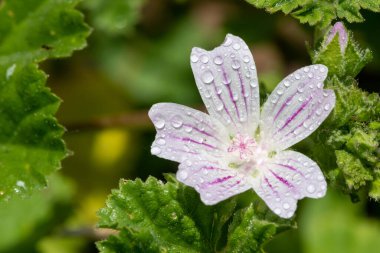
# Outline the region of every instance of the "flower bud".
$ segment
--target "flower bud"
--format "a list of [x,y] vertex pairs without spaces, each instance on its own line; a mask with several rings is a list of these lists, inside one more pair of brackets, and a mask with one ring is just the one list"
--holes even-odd
[[325,44],[326,46],[329,45],[336,35],[337,33],[338,35],[340,48],[342,53],[344,53],[347,46],[348,40],[348,35],[347,30],[343,24],[342,22],[336,22],[333,27],[332,27],[328,33]]

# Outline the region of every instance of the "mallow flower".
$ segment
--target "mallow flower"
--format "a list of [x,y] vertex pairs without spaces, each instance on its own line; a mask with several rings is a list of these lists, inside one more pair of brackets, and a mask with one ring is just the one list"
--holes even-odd
[[179,181],[194,188],[200,195],[202,201],[207,205],[213,205],[230,197],[251,189],[258,194],[272,211],[281,217],[286,218],[293,216],[299,199],[306,197],[315,198],[323,197],[326,192],[326,181],[318,165],[312,160],[301,153],[288,149],[293,145],[304,139],[317,129],[330,113],[335,104],[335,93],[331,90],[323,89],[323,82],[326,78],[328,69],[323,65],[313,65],[304,67],[287,76],[274,90],[260,110],[259,88],[255,64],[249,48],[241,38],[229,34],[222,45],[210,51],[194,47],[191,53],[190,60],[196,83],[209,114],[182,105],[171,103],[159,103],[152,106],[148,114],[158,132],[151,148],[151,154],[180,163],[176,176]]

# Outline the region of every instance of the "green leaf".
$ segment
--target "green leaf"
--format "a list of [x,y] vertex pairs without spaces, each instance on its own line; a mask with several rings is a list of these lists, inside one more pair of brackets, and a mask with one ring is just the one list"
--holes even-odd
[[361,49],[357,42],[354,40],[353,35],[350,31],[347,31],[347,34],[343,35],[348,37],[347,45],[343,49],[339,42],[339,34],[336,34],[332,41],[328,43],[329,36],[326,36],[320,47],[315,51],[311,52],[312,61],[316,64],[317,63],[326,65],[328,67],[330,76],[336,75],[339,78],[344,78],[348,76],[355,77],[363,68],[366,65],[372,60],[372,52],[368,49]]
[[71,182],[55,173],[49,180],[49,187],[40,192],[36,192],[27,198],[15,197],[8,202],[4,202],[0,203],[0,216],[3,217],[0,221],[0,252],[4,253],[25,252],[31,253],[38,252],[36,248],[39,239],[50,233],[60,224],[62,224],[66,217],[71,213],[71,208],[74,191]]
[[380,135],[376,126],[380,118],[380,96],[376,93],[370,94],[361,90],[354,79],[347,78],[342,82],[335,76],[326,81],[326,88],[333,89],[337,97],[335,108],[333,112],[322,126],[311,137],[306,143],[310,146],[305,152],[320,164],[331,184],[346,193],[356,196],[361,189],[364,189],[370,197],[379,200],[378,173],[380,169],[380,158],[378,154],[378,150],[380,142]]
[[83,3],[84,7],[90,11],[92,22],[95,28],[100,30],[109,34],[124,34],[130,32],[135,24],[137,24],[139,17],[140,17],[141,9],[146,0],[111,0],[113,1],[105,0],[85,0]]
[[[214,206],[206,206],[200,201],[199,196],[194,190],[179,183],[171,176],[165,184],[151,176],[145,183],[138,179],[135,181],[121,180],[119,189],[112,192],[106,203],[106,207],[99,211],[100,220],[98,226],[105,228],[111,228],[119,231],[118,235],[110,237],[106,240],[96,243],[101,252],[217,252],[225,250],[235,250],[225,252],[248,252],[246,251],[237,251],[233,248],[237,243],[237,238],[244,242],[251,241],[256,249],[262,249],[263,244],[278,232],[291,227],[291,222],[279,219],[267,209],[264,203],[253,196],[252,192],[247,192],[238,196],[222,202]],[[253,228],[251,221],[255,224]]]
[[74,50],[83,48],[86,44],[85,39],[89,34],[89,29],[83,20],[82,14],[74,9],[78,0],[36,0],[24,1],[10,0],[0,2],[0,159],[0,178],[0,200],[7,200],[16,194],[28,195],[46,185],[46,176],[60,168],[60,161],[68,154],[62,136],[64,130],[54,117],[61,101],[45,87],[46,75],[38,69],[36,63],[47,58],[69,56]]
[[380,10],[380,0],[339,0],[341,1],[325,0],[316,1],[310,0],[245,0],[258,8],[263,8],[272,13],[274,12],[281,11],[286,14],[290,14],[294,17],[300,20],[301,23],[307,23],[310,25],[318,25],[322,27],[326,27],[335,19],[345,19],[350,22],[362,22],[364,20],[360,12],[363,9],[379,12]]
[[302,248],[301,252],[316,253],[326,252],[343,253],[377,252],[380,246],[379,236],[380,238],[379,220],[369,218],[368,214],[364,213],[364,202],[352,204],[348,198],[344,198],[341,194],[329,190],[324,198],[317,201],[309,199],[305,201],[302,214],[299,220],[299,228]]

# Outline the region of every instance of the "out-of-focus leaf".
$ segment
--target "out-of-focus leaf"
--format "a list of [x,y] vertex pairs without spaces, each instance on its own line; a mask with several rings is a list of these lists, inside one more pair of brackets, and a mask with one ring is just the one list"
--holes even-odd
[[85,0],[83,3],[84,7],[88,9],[92,18],[92,22],[95,28],[107,33],[112,34],[124,34],[132,30],[133,26],[137,23],[140,15],[141,8],[146,0],[111,0],[113,1],[105,0]]
[[347,198],[332,191],[328,191],[327,196],[322,199],[317,201],[313,200],[306,200],[299,222],[299,229],[303,248],[303,252],[314,253],[326,252],[343,253],[377,252],[380,246],[380,225],[378,220],[372,220],[365,217],[361,210],[362,208],[360,204],[353,204]]
[[325,27],[330,24],[332,20],[339,18],[340,19],[345,19],[350,22],[362,22],[364,20],[360,12],[362,8],[376,12],[380,12],[380,2],[377,0],[343,0],[339,1],[323,0],[316,1],[310,0],[245,0],[258,8],[263,8],[272,13],[278,11],[282,11],[286,14],[290,14],[294,17],[300,20],[301,23],[308,23],[311,25],[318,25]]
[[[291,227],[291,222],[277,218],[266,207],[260,200],[254,201],[251,191],[222,202],[214,206],[206,206],[201,202],[197,193],[192,189],[181,184],[169,177],[169,182],[163,183],[150,176],[145,183],[138,179],[135,181],[121,180],[119,190],[114,190],[107,200],[105,208],[101,209],[99,213],[100,218],[99,227],[110,228],[120,231],[117,236],[111,236],[106,240],[97,243],[101,252],[219,252],[225,250],[229,252],[253,252],[251,251],[239,251],[238,240],[246,244],[251,243],[249,249],[261,250],[264,243],[277,233]],[[255,205],[258,201],[261,204]],[[241,204],[247,202],[251,204]]]
[[30,253],[37,252],[35,248],[38,240],[53,230],[55,226],[63,222],[66,217],[70,214],[70,208],[73,195],[73,186],[70,182],[58,175],[54,175],[50,180],[50,187],[40,192],[36,192],[28,198],[22,198],[19,196],[14,197],[8,202],[4,202],[0,203],[0,215],[3,219],[0,219],[0,252],[5,253]]
[[[127,94],[138,103],[150,105],[155,102],[162,101],[172,101],[181,100],[181,103],[193,103],[199,100],[199,97],[194,80],[191,73],[190,62],[190,56],[191,48],[195,46],[207,46],[211,42],[211,36],[205,36],[196,22],[190,19],[181,20],[164,35],[155,40],[137,35],[126,44],[124,40],[118,39],[110,41],[102,41],[102,38],[97,38],[96,46],[93,49],[93,53],[97,58],[96,62],[100,63],[100,66],[111,79],[124,88]],[[215,31],[215,35],[219,31]]]
[[67,153],[62,137],[64,130],[57,122],[54,116],[61,101],[45,87],[46,78],[45,74],[38,70],[35,63],[50,57],[58,57],[69,56],[74,50],[83,48],[86,44],[85,39],[89,34],[89,29],[84,22],[82,14],[74,9],[79,0],[36,0],[24,1],[10,0],[0,2],[0,124],[0,178],[0,200],[7,199],[16,194],[29,194],[34,190],[46,185],[45,176],[58,169],[61,161]]

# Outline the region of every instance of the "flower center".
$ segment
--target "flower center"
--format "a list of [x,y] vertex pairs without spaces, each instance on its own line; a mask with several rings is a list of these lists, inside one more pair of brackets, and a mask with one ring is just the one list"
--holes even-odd
[[230,146],[228,147],[228,151],[231,155],[229,163],[229,167],[237,169],[245,174],[250,174],[255,177],[259,172],[260,168],[262,168],[262,165],[266,163],[269,158],[276,154],[274,152],[270,152],[253,138],[248,135],[240,134],[240,133],[232,138]]
[[255,140],[249,136],[238,133],[232,140],[231,144],[228,148],[228,152],[231,153],[238,153],[241,160],[245,161],[249,161],[252,157],[254,154],[255,149],[257,148],[257,144]]

